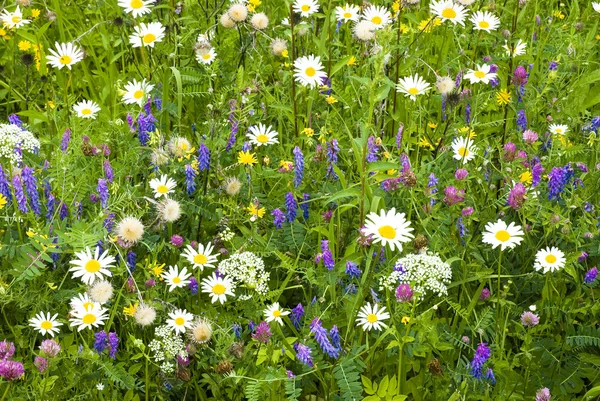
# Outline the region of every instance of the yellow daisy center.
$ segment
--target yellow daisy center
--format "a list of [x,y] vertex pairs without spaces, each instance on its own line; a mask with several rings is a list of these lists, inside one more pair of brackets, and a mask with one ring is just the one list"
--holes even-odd
[[96,316],[93,314],[87,314],[82,318],[82,322],[87,325],[90,325],[96,322]]
[[220,284],[215,284],[212,289],[213,293],[217,294],[218,295],[222,295],[225,293],[226,289],[226,288],[224,285]]
[[500,230],[495,234],[495,238],[500,241],[503,242],[504,242],[508,241],[511,237],[511,235],[505,230]]
[[302,5],[301,9],[303,12],[307,12],[310,11],[310,6],[306,4],[304,5]]
[[202,55],[202,58],[205,60],[210,60],[211,56],[211,54],[209,53],[204,53],[206,54]]
[[280,310],[277,310],[273,311],[273,317],[278,318],[276,317],[280,317],[281,313]]
[[268,142],[269,141],[269,137],[267,135],[263,134],[260,134],[256,136],[256,140],[261,143],[263,144]]
[[193,260],[195,264],[199,264],[202,265],[206,263],[207,263],[208,259],[204,254],[198,254],[194,256]]
[[312,67],[308,67],[305,71],[306,75],[310,77],[311,77],[315,76],[316,72],[316,70]]
[[555,129],[556,133],[561,133],[564,131],[560,128],[557,128]]
[[419,90],[417,88],[413,87],[409,89],[408,88],[407,92],[412,95],[416,95],[419,94]]
[[367,317],[367,321],[370,323],[374,323],[378,321],[378,319],[376,315],[374,314],[369,314]]
[[16,24],[20,22],[21,22],[22,18],[20,16],[16,15],[15,14],[12,18],[12,22]]
[[184,325],[185,321],[183,317],[179,317],[175,319],[175,324],[179,326],[180,326]]
[[461,157],[465,157],[469,155],[469,150],[465,147],[461,147],[458,149],[458,153]]
[[556,256],[555,256],[551,254],[547,255],[545,259],[547,263],[552,264],[556,262],[557,260]]
[[140,89],[141,90],[136,90],[133,94],[133,98],[136,99],[141,99],[144,95],[144,91]]
[[93,303],[89,302],[84,302],[86,303],[82,303],[84,304],[82,305],[85,310],[88,311],[93,308]]
[[484,78],[486,74],[484,72],[480,71],[475,71],[474,74],[474,76],[480,79]]
[[172,280],[174,284],[177,284],[181,283],[181,278],[179,277],[174,277]]
[[343,15],[344,18],[349,19],[353,16],[352,15],[350,12],[345,12]]
[[169,188],[165,185],[159,185],[156,190],[159,194],[165,194],[169,192]]
[[92,259],[87,262],[86,263],[84,267],[87,272],[91,273],[95,273],[101,270],[101,264],[96,260]]
[[480,21],[479,23],[479,27],[485,29],[489,28],[490,26],[490,24],[486,21]]
[[378,231],[381,236],[387,239],[392,239],[396,237],[396,231],[392,226],[386,225],[379,228]]
[[60,57],[59,62],[64,65],[70,64],[72,62],[72,58],[71,57],[67,55],[64,55]]
[[40,326],[42,329],[47,330],[51,329],[53,326],[51,322],[49,321],[43,321]]
[[448,19],[452,19],[456,18],[457,14],[455,10],[452,8],[447,8],[442,11],[442,15],[443,17]]
[[373,23],[376,25],[380,25],[382,22],[382,18],[379,16],[374,16],[371,21]]
[[142,1],[143,0],[132,0],[130,4],[130,7],[134,9],[139,9],[143,7],[144,5]]
[[150,33],[147,34],[143,36],[143,41],[145,44],[149,44],[155,41],[156,40],[156,36],[154,34]]
[[81,109],[81,114],[84,115],[88,115],[92,114],[92,113],[91,109],[87,108],[82,110]]

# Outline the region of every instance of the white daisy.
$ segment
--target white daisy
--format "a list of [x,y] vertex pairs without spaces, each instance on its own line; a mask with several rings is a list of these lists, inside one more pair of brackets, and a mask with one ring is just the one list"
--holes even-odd
[[161,276],[169,286],[169,292],[173,291],[176,288],[180,288],[185,286],[190,283],[189,277],[191,276],[191,273],[188,273],[185,267],[179,271],[177,265],[173,266],[170,266],[168,272],[164,272]]
[[569,131],[569,127],[566,125],[556,124],[553,124],[549,125],[548,129],[550,133],[555,134],[563,135]]
[[217,261],[217,254],[211,254],[214,248],[210,241],[205,247],[202,243],[198,243],[198,250],[194,249],[191,245],[187,245],[185,250],[182,255],[185,259],[186,258],[193,268],[200,268],[201,271],[203,271],[205,267],[209,267],[214,268]]
[[310,55],[298,58],[294,62],[294,68],[295,72],[294,74],[296,81],[300,82],[303,86],[307,86],[311,87],[320,86],[327,77],[327,75],[323,70],[323,66],[321,63],[319,56]]
[[359,6],[346,4],[346,5],[342,7],[340,6],[336,7],[335,11],[336,13],[338,22],[357,21],[359,18],[360,10]]
[[279,142],[277,138],[278,132],[274,131],[271,126],[267,126],[259,122],[258,126],[253,126],[249,127],[250,134],[245,135],[250,139],[250,143],[251,143],[259,147],[274,144]]
[[371,234],[375,243],[382,243],[383,247],[388,245],[393,252],[397,247],[398,251],[402,251],[402,243],[407,242],[414,237],[412,233],[413,229],[410,222],[406,220],[404,213],[396,213],[396,209],[394,207],[387,212],[382,209],[379,214],[372,212],[367,215],[365,225],[365,235]]
[[82,293],[70,299],[70,304],[71,310],[83,309],[86,310],[92,309],[96,306],[101,306],[101,303],[93,301],[90,296],[86,293]]
[[58,314],[51,316],[48,311],[45,316],[44,312],[40,312],[33,318],[29,320],[30,324],[29,325],[33,327],[43,335],[50,334],[53,338],[55,333],[57,334],[61,331],[57,328],[63,324],[63,323],[56,321]]
[[466,137],[455,137],[451,145],[453,152],[453,158],[457,160],[462,160],[463,164],[473,159],[475,156],[476,147],[473,146],[473,142],[470,138]]
[[211,302],[214,303],[218,300],[222,305],[226,300],[226,295],[234,296],[233,289],[234,291],[234,284],[229,278],[221,276],[219,278],[214,272],[212,276],[204,278],[202,282],[202,292],[210,294],[211,298]]
[[19,5],[17,5],[15,12],[10,12],[5,9],[0,17],[2,21],[4,27],[9,29],[18,28],[22,26],[31,22],[32,21],[23,18]]
[[436,1],[434,0],[430,5],[430,11],[444,21],[449,20],[455,24],[459,24],[464,26],[464,20],[467,14],[467,11],[465,7],[459,4],[455,4],[452,0],[442,0]]
[[83,59],[83,53],[80,48],[72,43],[61,43],[55,42],[56,50],[49,49],[51,55],[46,56],[48,65],[49,63],[54,67],[58,68],[59,70],[66,66],[71,71],[71,66],[77,63]]
[[149,183],[150,188],[154,191],[154,195],[157,199],[163,196],[168,199],[168,195],[174,190],[176,186],[176,182],[171,178],[163,174],[160,178],[156,178],[152,179]]
[[119,0],[118,5],[123,8],[126,13],[131,13],[134,18],[151,12],[151,6],[154,2],[154,0]]
[[396,86],[398,92],[404,93],[406,97],[410,97],[410,99],[414,101],[418,95],[425,94],[430,88],[430,84],[417,74],[414,74],[414,76],[407,76],[409,77],[400,78],[398,83]]
[[94,306],[77,308],[71,311],[73,318],[69,319],[71,323],[70,326],[78,326],[78,331],[88,328],[92,329],[93,328],[104,325],[104,321],[109,317],[106,315],[107,309],[101,307],[97,302],[92,305]]
[[293,5],[293,11],[299,13],[303,17],[307,17],[314,13],[318,12],[319,6],[316,0],[296,0]]
[[140,107],[143,104],[145,99],[148,94],[154,87],[154,85],[147,83],[145,79],[140,82],[134,79],[125,85],[125,92],[122,98],[125,104],[133,104],[137,103]]
[[506,51],[507,56],[518,56],[523,55],[526,53],[526,49],[527,43],[522,41],[523,40],[519,39],[516,45],[512,49],[508,47],[508,42],[506,41],[504,46],[503,47]]
[[95,119],[97,113],[101,110],[97,103],[93,101],[89,100],[84,100],[79,102],[73,106],[73,110],[76,112],[78,117],[83,118],[88,118]]
[[474,25],[474,30],[481,30],[489,32],[497,29],[500,24],[500,20],[496,16],[489,12],[483,11],[485,12],[477,11],[472,15],[470,19]]
[[134,28],[134,33],[130,35],[130,42],[134,48],[144,46],[154,47],[155,42],[161,42],[164,36],[165,30],[164,26],[159,22],[152,22],[147,24],[142,23]]
[[600,13],[600,3],[598,2],[592,2],[592,6],[595,11],[599,13]]
[[494,223],[490,222],[485,227],[486,232],[483,233],[482,242],[491,245],[494,250],[497,246],[501,246],[501,251],[503,251],[507,248],[513,248],[520,243],[523,239],[524,232],[522,231],[522,227],[511,222],[508,226],[505,222],[500,219]]
[[166,320],[167,325],[169,326],[179,334],[185,333],[186,329],[190,328],[192,323],[194,319],[194,315],[188,312],[184,309],[178,309],[168,314],[170,318]]
[[383,28],[391,22],[392,17],[389,11],[384,7],[379,7],[372,5],[363,10],[362,19],[369,21],[375,25],[376,29],[380,29]]
[[366,331],[370,331],[371,329],[380,330],[388,326],[382,321],[390,318],[390,314],[385,311],[387,307],[383,306],[379,308],[378,304],[370,305],[372,304],[368,303],[361,308],[357,316],[356,322]]
[[69,269],[73,272],[73,278],[81,277],[83,283],[90,285],[97,279],[102,279],[103,275],[108,276],[112,276],[112,274],[108,268],[112,267],[115,262],[115,257],[108,255],[108,251],[104,251],[100,257],[100,248],[96,247],[94,256],[88,246],[85,251],[77,252],[75,254],[76,260],[70,261],[70,264],[75,265]]
[[276,302],[265,309],[264,312],[266,322],[270,322],[275,321],[282,325],[284,324],[282,319],[282,315],[283,316],[289,315],[290,311],[284,311],[280,306],[278,302]]
[[196,55],[196,59],[199,63],[207,65],[210,65],[216,58],[216,53],[214,48],[210,47],[197,52]]
[[556,247],[548,247],[545,249],[540,249],[536,254],[536,260],[534,264],[534,268],[539,271],[543,270],[543,273],[553,272],[558,270],[564,267],[566,261],[565,254]]
[[497,77],[497,74],[490,72],[492,66],[485,64],[481,65],[477,65],[475,70],[469,69],[467,73],[464,77],[470,80],[471,84],[481,82],[485,84],[489,84],[490,80],[491,80]]

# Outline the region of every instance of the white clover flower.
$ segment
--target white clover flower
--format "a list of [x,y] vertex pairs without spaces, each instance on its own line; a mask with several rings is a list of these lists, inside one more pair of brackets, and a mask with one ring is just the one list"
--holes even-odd
[[269,273],[265,271],[264,261],[252,252],[236,253],[229,258],[220,262],[218,266],[219,272],[233,280],[238,287],[242,283],[247,289],[252,289],[261,295],[265,295],[268,291],[268,287]]

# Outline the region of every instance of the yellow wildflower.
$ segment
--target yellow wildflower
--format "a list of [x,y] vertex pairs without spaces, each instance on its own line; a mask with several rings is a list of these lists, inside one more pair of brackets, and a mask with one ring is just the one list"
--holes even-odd
[[556,11],[553,13],[554,17],[561,19],[561,20],[565,18],[565,15],[560,11]]
[[39,9],[35,9],[35,8],[31,10],[31,14],[33,18],[35,18],[39,17],[39,16],[41,12]]
[[47,103],[47,107],[51,109],[54,109],[56,107],[54,102],[52,101],[48,101]]
[[419,24],[418,29],[419,31],[423,31],[426,33],[430,33],[436,27],[441,25],[442,21],[440,18],[434,17],[436,18],[432,19],[422,20]]
[[356,60],[355,56],[351,56],[351,57],[347,63],[347,66],[351,66],[356,65]]
[[267,167],[270,163],[270,159],[268,155],[267,155],[263,158],[263,162]]
[[0,195],[0,209],[3,209],[6,204],[7,204],[7,200],[5,196],[1,194]]
[[46,282],[47,286],[52,290],[56,290],[58,288],[55,284],[50,282]]
[[24,51],[30,50],[32,46],[31,42],[30,42],[26,40],[23,40],[19,42],[18,45],[19,50]]
[[400,24],[399,29],[401,34],[405,34],[409,32],[410,30],[408,26],[404,24]]
[[136,313],[139,302],[137,302],[134,304],[129,303],[131,304],[127,307],[124,307],[123,309],[123,313],[128,316],[134,316],[135,312]]
[[433,149],[433,147],[430,142],[426,139],[424,138],[420,138],[418,144],[419,146],[428,148]]
[[281,56],[285,58],[288,58],[289,56],[289,52],[286,48],[286,50],[282,51]]
[[393,169],[389,169],[391,170],[387,170],[386,173],[390,176],[395,176],[398,171],[399,170]]
[[409,318],[411,317],[405,316],[403,318],[402,316],[401,322],[406,325],[407,324],[409,323],[411,319]]
[[387,151],[384,151],[383,155],[386,159],[390,159],[391,158],[391,154]]
[[528,171],[524,171],[520,176],[520,182],[522,183],[531,185],[532,183],[532,173]]
[[281,160],[279,164],[281,172],[288,172],[292,170],[293,164],[293,163],[289,161]]
[[433,129],[437,128],[438,124],[436,123],[430,123],[432,122],[428,123],[428,127],[432,129]]
[[507,105],[511,100],[511,93],[506,89],[502,89],[496,93],[496,100],[499,105]]
[[6,31],[5,29],[1,28],[0,29],[0,37],[5,37],[7,32]]
[[307,127],[303,129],[302,133],[304,134],[308,137],[312,137],[314,134],[314,130],[311,128]]
[[164,263],[160,265],[157,264],[153,267],[151,269],[152,271],[155,276],[159,277],[162,275],[165,265]]
[[392,5],[392,9],[394,13],[398,13],[401,7],[400,0],[395,0],[393,4]]
[[254,153],[250,153],[250,151],[240,151],[238,154],[238,163],[247,166],[252,166],[258,162],[256,158]]
[[328,104],[332,104],[337,103],[337,99],[336,99],[332,96],[331,95],[327,97],[326,100]]
[[250,204],[246,209],[252,217],[257,216],[258,218],[262,218],[265,214],[266,213],[266,209],[263,207],[264,208],[259,208],[255,205],[254,204]]

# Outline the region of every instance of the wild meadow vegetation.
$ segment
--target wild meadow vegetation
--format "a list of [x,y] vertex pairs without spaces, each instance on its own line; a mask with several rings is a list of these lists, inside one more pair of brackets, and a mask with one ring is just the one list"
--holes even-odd
[[600,3],[571,0],[233,0],[13,0],[0,3],[0,400],[387,400],[592,400],[600,396],[600,304],[596,303],[599,254]]

